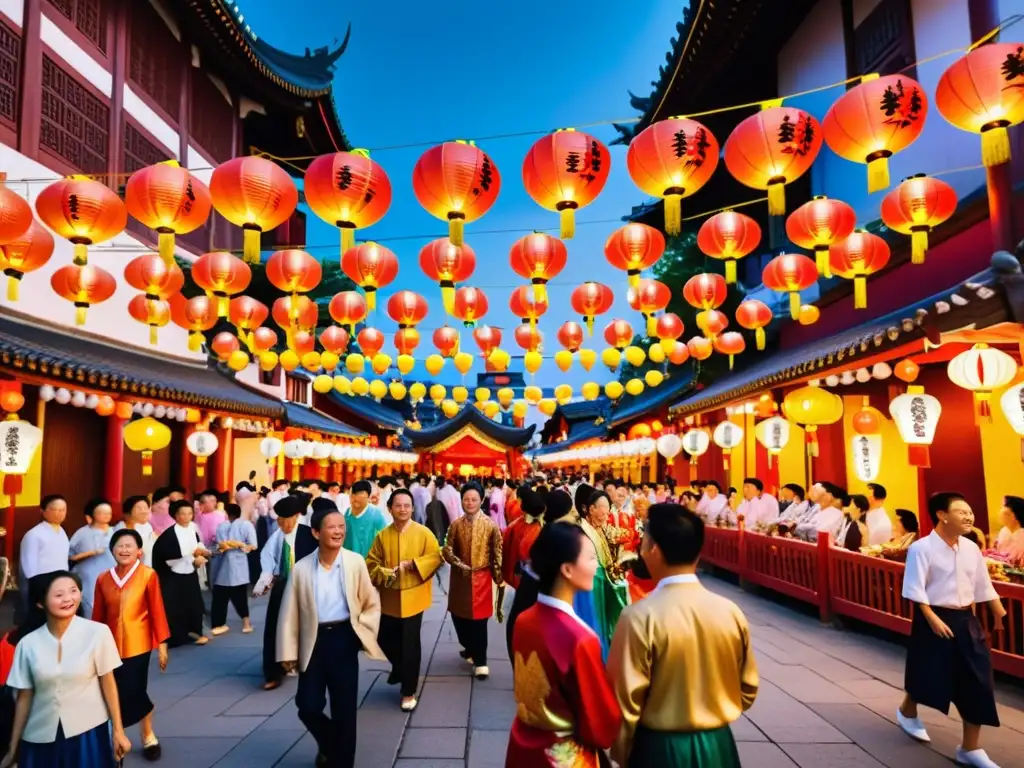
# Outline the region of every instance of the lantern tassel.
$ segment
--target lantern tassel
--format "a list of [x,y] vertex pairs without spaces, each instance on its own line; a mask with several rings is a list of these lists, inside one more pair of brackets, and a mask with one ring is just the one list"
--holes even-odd
[[13,276],[9,276],[7,282],[7,300],[10,302],[17,302],[19,298],[19,292],[20,278]]
[[195,352],[199,351],[203,336],[201,332],[195,331],[189,332],[188,347],[189,350]]
[[464,228],[465,220],[461,215],[455,216],[449,214],[449,239],[452,245],[461,247],[464,243]]
[[801,300],[799,292],[793,290],[789,295],[790,312],[792,319],[797,320],[799,317],[801,305]]
[[734,355],[730,354],[729,357],[729,371],[733,370],[734,364]]
[[261,242],[261,234],[260,230],[246,227],[243,231],[243,261],[250,264],[260,264]]
[[755,331],[755,335],[756,347],[758,351],[763,351],[766,346],[766,335],[764,329],[759,327]]
[[776,216],[784,215],[786,210],[785,195],[785,184],[782,182],[769,183],[767,188],[768,208],[769,215]]
[[908,463],[912,466],[924,468],[930,468],[930,453],[929,446],[925,445],[908,445]]
[[827,279],[831,279],[832,275],[829,257],[829,251],[827,247],[824,248],[816,248],[815,253],[816,265],[819,275]]
[[992,423],[992,418],[990,400],[990,392],[974,392],[975,412],[975,422],[979,425],[983,422]]
[[158,328],[154,325],[149,325],[149,343],[155,346],[158,342]]
[[174,265],[175,245],[175,236],[173,232],[159,232],[158,237],[158,245],[159,255],[167,266],[170,267]]
[[341,254],[342,256],[349,250],[355,246],[355,228],[348,226],[340,226],[341,238]]
[[737,281],[737,264],[735,259],[730,258],[725,260],[725,279],[727,284],[735,284]]
[[926,253],[928,249],[928,231],[926,227],[921,229],[916,229],[911,232],[911,258],[912,264],[924,264]]
[[196,456],[196,477],[202,477],[205,475],[205,471],[206,457],[202,456]]
[[678,194],[669,194],[664,197],[664,205],[665,233],[671,236],[675,236],[681,233],[682,224],[681,207],[682,196]]
[[627,271],[627,278],[628,284],[631,288],[636,289],[639,284],[640,278],[640,270],[634,270],[632,269]]
[[652,314],[646,316],[646,326],[647,336],[654,338],[657,334],[657,318]]
[[868,186],[868,192],[873,193],[888,188],[890,183],[888,156],[872,158],[867,164]]
[[218,295],[217,297],[218,317],[227,317],[229,312],[229,297],[225,295]]
[[1011,150],[1006,126],[998,125],[983,131],[981,135],[982,149],[982,162],[985,167],[991,167],[1007,163],[1011,157]]
[[88,251],[86,243],[74,243],[73,250],[73,263],[78,266],[86,266],[88,259]]
[[588,336],[593,336],[594,318],[593,316],[585,316],[584,319],[588,334]]
[[533,278],[533,291],[534,301],[539,304],[547,302],[546,280],[539,278]]
[[866,277],[860,276],[854,277],[854,309],[865,309],[867,306],[867,294]]
[[565,207],[560,210],[560,237],[563,239],[573,239],[575,232],[575,207]]
[[454,316],[454,301],[456,292],[454,284],[450,281],[441,281],[440,287],[443,304],[445,311],[449,316]]
[[376,311],[376,288],[372,286],[363,286],[368,310],[371,311]]
[[817,427],[814,425],[808,425],[806,428],[805,433],[807,448],[807,453],[809,457],[815,458],[819,456],[819,449],[818,438],[816,433]]
[[142,476],[150,476],[153,472],[153,451],[141,451]]
[[725,471],[729,471],[730,467],[730,452],[726,449],[723,453],[723,467]]
[[75,324],[80,326],[86,324],[87,311],[88,307],[84,305],[76,305],[75,318]]

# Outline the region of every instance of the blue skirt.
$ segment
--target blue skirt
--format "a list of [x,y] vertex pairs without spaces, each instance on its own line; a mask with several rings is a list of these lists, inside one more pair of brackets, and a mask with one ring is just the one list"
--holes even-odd
[[63,727],[59,723],[56,740],[48,743],[21,742],[17,764],[21,768],[85,768],[115,768],[115,764],[110,726],[108,722],[71,738],[64,737]]

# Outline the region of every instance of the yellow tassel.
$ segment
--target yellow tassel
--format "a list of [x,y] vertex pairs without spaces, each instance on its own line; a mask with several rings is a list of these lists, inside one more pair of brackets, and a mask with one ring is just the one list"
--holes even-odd
[[201,333],[197,331],[189,332],[188,345],[188,349],[194,352],[199,351],[203,337]]
[[7,299],[11,302],[17,302],[19,298],[19,285],[20,281],[19,278],[9,275],[7,283]]
[[725,260],[725,279],[727,284],[735,284],[737,280],[737,264],[735,259],[730,258]]
[[816,265],[820,276],[827,279],[831,279],[832,275],[830,266],[829,251],[827,248],[816,248],[815,251]]
[[260,264],[261,242],[261,232],[256,229],[243,229],[243,261],[250,264]]
[[928,233],[926,229],[911,232],[911,250],[912,264],[923,264],[925,261],[925,256],[928,249]]
[[776,216],[784,215],[786,210],[785,197],[785,184],[781,182],[771,183],[767,186],[768,207],[769,215]]
[[758,351],[763,351],[766,346],[766,335],[764,329],[759,327],[755,331],[755,335],[756,347]]
[[175,245],[175,236],[173,232],[160,232],[158,235],[158,244],[159,254],[166,265],[170,267],[174,265]]
[[733,370],[734,364],[734,355],[730,354],[729,357],[729,370]]
[[86,322],[87,311],[87,307],[83,306],[77,306],[75,314],[75,321],[76,325],[84,325]]
[[675,194],[669,194],[664,199],[664,208],[665,228],[666,234],[673,236],[680,234],[682,225],[681,206],[682,196]]
[[149,344],[154,345],[158,344],[157,326],[153,325],[149,325]]
[[349,250],[355,246],[355,227],[341,227],[341,254],[342,256]]
[[535,303],[541,304],[547,302],[547,297],[546,282],[534,282],[533,284],[533,294]]
[[854,277],[854,309],[865,309],[867,306],[867,295],[866,278],[861,276]]
[[1007,130],[1005,126],[996,126],[982,132],[981,136],[982,146],[982,161],[984,166],[991,167],[1003,164],[1009,161],[1011,156],[1011,150]]
[[792,319],[797,320],[799,317],[801,305],[801,298],[799,292],[795,291],[789,293],[790,312]]
[[590,316],[585,316],[585,324],[588,332],[588,336],[593,336],[594,317]]
[[365,286],[364,289],[368,311],[375,311],[376,307],[376,287]]
[[627,274],[628,285],[634,289],[638,287],[640,279],[640,272],[637,270],[630,270]]
[[454,307],[454,300],[456,292],[454,285],[448,284],[449,285],[442,284],[441,289],[442,300],[445,311],[448,315],[453,315]]
[[218,305],[218,317],[227,317],[229,310],[229,297],[225,296],[217,296]]
[[656,336],[657,332],[657,318],[652,314],[647,316],[646,321],[646,325],[647,335],[652,338]]
[[890,183],[888,157],[878,157],[869,161],[867,165],[868,183],[868,192],[873,193],[889,187]]
[[73,262],[75,265],[82,266],[86,265],[88,260],[88,254],[87,245],[83,243],[75,243],[73,249]]
[[461,246],[464,244],[464,226],[465,222],[464,218],[449,218],[449,239],[452,245]]
[[560,210],[560,235],[562,239],[570,239],[574,237],[575,231],[575,208],[567,207]]

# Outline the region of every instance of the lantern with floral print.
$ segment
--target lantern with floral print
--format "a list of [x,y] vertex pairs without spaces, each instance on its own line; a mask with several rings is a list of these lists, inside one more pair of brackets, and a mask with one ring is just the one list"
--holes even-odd
[[243,229],[243,257],[246,263],[255,264],[260,262],[261,234],[272,230],[286,222],[295,210],[298,203],[298,191],[294,182],[282,167],[268,159],[256,156],[246,156],[232,159],[220,165],[213,171],[210,182],[210,191],[214,208],[231,223]]
[[514,273],[532,282],[535,300],[542,302],[547,300],[546,283],[556,276],[565,268],[567,261],[567,248],[561,240],[545,233],[535,232],[521,238],[514,243],[510,251],[510,262]]
[[460,345],[460,335],[457,330],[447,325],[434,330],[432,337],[433,344],[443,358],[451,358],[458,353]]
[[420,250],[419,261],[421,269],[429,278],[438,282],[441,290],[443,305],[447,313],[451,315],[453,310],[456,285],[469,279],[475,270],[476,262],[475,252],[466,242],[459,246],[453,245],[448,237],[437,239],[426,245]]
[[880,473],[883,442],[881,432],[882,414],[873,408],[865,406],[852,417],[852,427],[855,434],[850,439],[850,444],[855,473],[859,480],[866,483],[875,481]]
[[942,410],[941,402],[935,397],[925,393],[924,387],[917,385],[910,385],[904,394],[900,394],[891,401],[889,407],[890,414],[903,440],[908,446],[908,459],[911,466],[930,467],[930,456],[929,447],[933,442],[937,426]]
[[830,248],[829,259],[831,270],[838,277],[854,280],[854,309],[863,309],[867,308],[867,277],[880,271],[887,265],[890,257],[889,245],[880,237],[859,228],[844,240],[837,243]]
[[762,277],[764,285],[773,291],[789,293],[790,312],[792,319],[799,319],[801,306],[800,292],[811,287],[818,280],[818,272],[814,262],[806,256],[796,253],[786,253],[773,258],[766,266],[763,271]]
[[212,206],[211,193],[203,183],[175,160],[168,160],[138,170],[129,177],[125,187],[124,196],[127,212],[145,226],[158,232],[159,255],[167,266],[174,266],[175,236],[187,234],[203,226],[208,220]]
[[479,320],[485,316],[489,308],[489,304],[486,294],[480,289],[468,286],[463,286],[456,291],[453,307],[453,316],[462,321],[464,326],[468,328],[473,328]]
[[928,233],[935,227],[948,220],[957,208],[957,196],[955,190],[944,181],[921,174],[903,180],[900,186],[887,194],[881,204],[881,217],[886,226],[895,231],[911,237],[911,259],[913,264],[923,264],[928,247]]
[[976,420],[984,419],[991,421],[990,399],[993,391],[1001,388],[1013,381],[1017,373],[1017,362],[1007,353],[983,343],[979,343],[952,358],[947,365],[947,374],[953,383],[974,393]]
[[84,325],[86,321],[86,314],[89,307],[107,300],[113,295],[116,289],[116,280],[109,272],[93,265],[80,266],[73,263],[60,268],[51,275],[51,286],[55,294],[75,304],[75,325]]
[[346,251],[342,258],[341,267],[343,272],[364,291],[367,305],[370,311],[375,310],[377,290],[390,284],[397,276],[399,268],[398,259],[392,251],[375,243],[367,242],[356,246]]
[[669,355],[675,347],[676,341],[683,335],[685,328],[683,322],[676,313],[665,313],[657,318],[656,329],[656,334],[660,342],[660,346],[665,354]]
[[832,277],[828,256],[829,248],[849,236],[856,226],[856,215],[852,207],[845,202],[823,196],[816,196],[788,216],[786,222],[786,233],[788,238],[799,247],[814,251],[816,266],[820,275],[826,278]]
[[842,94],[830,107],[822,123],[824,138],[830,149],[844,159],[867,164],[868,180],[868,192],[873,193],[889,186],[888,157],[912,144],[923,131],[928,109],[927,97],[919,83],[902,73],[880,77],[877,73],[862,76],[859,84]]
[[205,429],[198,429],[189,435],[185,442],[188,450],[196,459],[196,476],[202,478],[205,474],[205,469],[208,458],[219,448],[219,441],[215,434]]
[[613,349],[622,350],[631,344],[634,336],[634,332],[632,327],[627,321],[620,319],[613,319],[606,327],[604,331],[604,339]]
[[356,325],[364,321],[367,315],[366,301],[362,295],[355,291],[343,291],[336,294],[331,300],[329,307],[329,312],[333,320],[340,325],[349,327],[349,334],[354,334]]
[[574,214],[576,210],[589,204],[600,194],[609,176],[611,160],[607,147],[593,136],[573,129],[562,129],[543,137],[535,142],[524,159],[522,172],[524,187],[532,199],[543,208],[560,212],[560,236],[564,239],[573,238],[575,230]]
[[481,325],[473,329],[473,338],[484,357],[488,358],[494,351],[500,347],[502,338],[501,330],[487,325]]
[[248,286],[251,280],[251,270],[247,264],[226,251],[218,251],[204,254],[192,266],[191,275],[195,284],[206,292],[207,296],[217,299],[217,311],[219,317],[227,317],[230,297],[243,292]]
[[581,315],[589,335],[593,336],[593,325],[596,317],[607,312],[611,307],[614,301],[614,295],[611,289],[603,284],[592,281],[588,281],[575,288],[571,296],[571,304],[574,312]]
[[699,310],[717,309],[726,299],[728,291],[726,281],[722,276],[712,273],[703,273],[692,276],[685,284],[683,288],[683,297],[690,305]]
[[[74,264],[80,266],[87,264],[87,247],[112,239],[123,230],[127,223],[127,211],[125,205],[115,192],[102,183],[83,176],[72,176],[52,183],[45,188],[36,199],[35,206],[40,220],[58,235],[74,244]],[[27,229],[31,221],[27,219],[19,234]]]
[[144,294],[138,294],[129,302],[128,312],[134,320],[149,326],[149,343],[155,346],[158,342],[158,329],[168,324],[170,320],[170,307],[168,301],[157,298],[152,298]]
[[464,242],[464,224],[479,219],[489,210],[497,198],[500,188],[500,174],[492,159],[472,142],[447,142],[429,149],[418,159],[413,172],[413,191],[420,205],[431,214],[449,223],[449,238],[452,244],[460,247]]
[[529,323],[530,327],[536,327],[538,319],[546,313],[549,307],[547,299],[539,302],[528,286],[521,286],[512,292],[509,303],[510,311],[525,323]]
[[785,185],[798,179],[809,169],[819,153],[822,142],[821,126],[813,116],[803,110],[766,103],[761,111],[743,120],[731,133],[724,146],[724,161],[730,173],[745,186],[767,191],[769,215],[783,215],[785,211]]
[[[20,281],[27,273],[37,270],[46,264],[51,257],[54,249],[54,239],[46,228],[33,220],[30,226],[22,233],[0,247],[0,268],[7,277],[7,301],[18,302]],[[4,205],[0,200],[0,206]]]
[[559,342],[568,352],[573,353],[581,348],[584,338],[584,333],[583,329],[578,323],[571,321],[567,321],[560,326],[557,334],[557,338]]
[[626,271],[630,287],[635,289],[639,283],[642,270],[650,268],[659,261],[665,251],[665,238],[659,231],[642,223],[631,222],[613,232],[606,242],[604,250],[607,261],[615,268]]
[[729,369],[733,370],[734,360],[735,356],[742,353],[745,349],[745,341],[741,333],[733,331],[720,334],[714,341],[714,348],[718,353],[728,355],[729,361]]
[[741,445],[743,441],[744,432],[743,428],[729,420],[718,423],[713,432],[712,437],[715,444],[721,449],[723,458],[723,467],[727,472],[730,468],[730,457],[732,450]]
[[650,337],[656,336],[657,330],[657,318],[654,313],[665,310],[672,298],[671,289],[664,283],[657,280],[644,278],[638,281],[635,287],[629,288],[627,292],[627,300],[631,308],[641,313],[646,320],[646,334]]
[[755,437],[765,448],[768,454],[769,467],[771,467],[774,458],[779,456],[789,441],[791,431],[789,422],[785,418],[776,415],[765,419],[758,423],[755,428]]
[[720,154],[719,144],[713,134],[702,123],[683,117],[671,117],[651,124],[631,140],[627,154],[627,169],[634,183],[646,194],[664,199],[665,232],[670,235],[679,235],[682,226],[681,200],[700,191],[712,176],[717,166]]
[[172,322],[189,332],[188,346],[189,350],[194,352],[199,351],[203,338],[203,333],[213,328],[218,322],[217,302],[207,296],[197,296],[187,300],[180,294],[175,294],[169,300]]
[[712,216],[703,223],[698,232],[697,239],[697,246],[705,255],[725,261],[725,277],[727,285],[735,283],[737,278],[737,261],[753,252],[760,243],[761,229],[755,220],[744,214],[733,211],[723,211]]
[[303,188],[306,203],[320,219],[339,228],[341,233],[341,254],[355,246],[355,229],[371,226],[381,220],[390,206],[392,195],[390,180],[382,167],[370,158],[367,150],[355,149],[350,152],[338,152],[317,157],[309,165],[304,175]]
[[736,310],[736,319],[738,324],[745,329],[754,331],[757,351],[764,351],[766,344],[766,338],[764,328],[770,324],[773,318],[773,313],[767,305],[757,299],[745,299]]

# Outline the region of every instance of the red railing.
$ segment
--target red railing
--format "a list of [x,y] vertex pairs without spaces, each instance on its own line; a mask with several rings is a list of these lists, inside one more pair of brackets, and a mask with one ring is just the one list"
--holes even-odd
[[740,559],[740,531],[736,529],[707,528],[705,542],[702,555],[703,562],[734,572],[738,572]]

